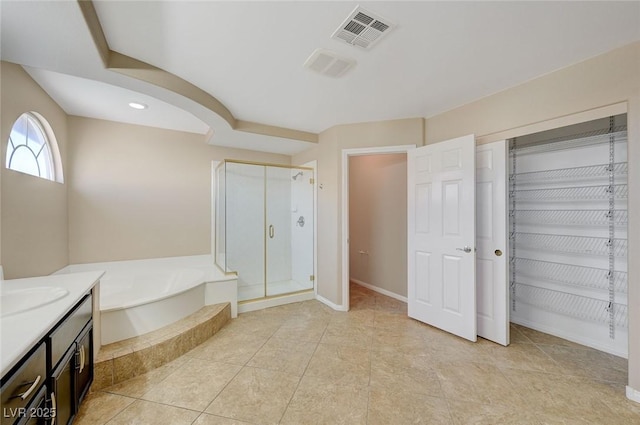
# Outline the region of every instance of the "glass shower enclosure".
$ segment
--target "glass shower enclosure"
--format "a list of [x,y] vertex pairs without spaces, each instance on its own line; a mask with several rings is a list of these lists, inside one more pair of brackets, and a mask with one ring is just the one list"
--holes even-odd
[[215,225],[216,229],[215,256],[217,265],[225,271],[238,273],[238,301],[254,300],[313,290],[314,284],[314,172],[312,168],[253,163],[225,160],[216,169]]

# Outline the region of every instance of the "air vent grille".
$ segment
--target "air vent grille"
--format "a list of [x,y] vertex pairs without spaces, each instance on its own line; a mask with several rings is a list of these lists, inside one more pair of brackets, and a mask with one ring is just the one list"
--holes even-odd
[[370,16],[369,16],[362,12],[357,12],[353,19],[363,23],[366,25],[370,24],[374,19]]
[[343,75],[352,67],[357,63],[354,60],[342,57],[331,51],[324,49],[316,49],[305,62],[304,66],[323,75],[335,78],[341,77]]
[[351,13],[332,35],[333,39],[341,40],[349,44],[357,46],[368,50],[395,26],[387,20],[358,6]]

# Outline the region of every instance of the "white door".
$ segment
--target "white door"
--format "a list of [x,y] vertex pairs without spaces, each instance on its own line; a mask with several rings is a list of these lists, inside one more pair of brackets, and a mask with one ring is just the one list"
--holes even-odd
[[477,340],[476,323],[475,244],[475,141],[473,134],[459,138],[426,146],[409,151],[407,160],[408,178],[408,313],[411,317],[472,341]]
[[508,311],[509,295],[507,281],[508,242],[507,235],[507,180],[506,161],[507,149],[505,140],[483,145],[476,147],[476,243],[477,327],[477,335],[505,346],[509,344],[509,322]]

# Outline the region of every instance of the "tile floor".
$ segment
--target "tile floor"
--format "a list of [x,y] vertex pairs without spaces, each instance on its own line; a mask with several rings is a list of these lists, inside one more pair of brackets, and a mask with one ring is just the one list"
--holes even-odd
[[335,312],[315,300],[240,315],[215,336],[178,359],[154,371],[90,394],[84,403],[75,423],[79,425],[116,424],[226,425],[237,424],[368,424],[372,425],[441,424],[640,424],[640,405],[627,400],[624,394],[627,371],[626,360],[519,326],[511,327],[511,345],[506,348],[481,339],[473,344],[407,318],[405,304],[373,292],[352,284],[350,313]]

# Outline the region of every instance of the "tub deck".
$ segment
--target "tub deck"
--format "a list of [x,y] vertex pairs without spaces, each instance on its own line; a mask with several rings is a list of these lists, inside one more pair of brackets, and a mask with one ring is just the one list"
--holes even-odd
[[228,302],[231,306],[231,317],[237,317],[237,275],[229,273],[225,273],[216,266],[211,255],[192,256],[120,261],[97,263],[69,265],[54,274],[62,274],[93,270],[102,270],[106,273],[100,284],[100,320],[95,322],[99,329],[96,335],[100,344],[107,345],[154,332],[169,326],[198,311],[205,306]]

